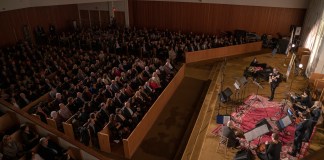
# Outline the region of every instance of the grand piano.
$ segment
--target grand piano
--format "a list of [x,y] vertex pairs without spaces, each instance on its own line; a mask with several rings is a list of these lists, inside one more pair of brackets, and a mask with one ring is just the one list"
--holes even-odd
[[[257,63],[259,64],[255,64],[252,66],[246,67],[246,69],[244,71],[243,77],[244,75],[246,78],[251,77],[256,81],[260,83],[260,82],[269,81],[269,76],[271,72],[272,74],[273,68],[274,67],[269,66],[265,63]],[[282,74],[279,72],[280,75],[279,82],[283,82],[281,81],[285,78],[283,78],[283,74]]]

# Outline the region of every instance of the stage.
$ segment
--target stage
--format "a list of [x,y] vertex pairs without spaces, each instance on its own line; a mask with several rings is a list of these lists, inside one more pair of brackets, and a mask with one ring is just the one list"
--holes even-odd
[[[253,150],[251,151],[255,154],[254,150],[258,144],[264,143],[266,141],[271,141],[271,133],[275,132],[279,133],[279,138],[283,145],[281,155],[281,159],[286,159],[284,158],[293,159],[297,158],[290,156],[287,152],[292,150],[292,145],[294,137],[295,128],[297,124],[293,122],[289,126],[285,127],[283,131],[279,131],[278,127],[275,122],[283,118],[287,115],[284,110],[286,104],[278,102],[272,101],[268,101],[268,98],[263,97],[259,95],[251,95],[245,100],[243,104],[238,106],[235,112],[231,113],[231,119],[235,122],[235,126],[241,129],[245,133],[255,128],[256,124],[260,122],[265,121],[270,125],[272,129],[268,133],[261,136],[249,142],[248,142],[243,138],[240,139],[242,148],[248,148]],[[301,153],[296,156],[300,159],[304,156],[310,144],[303,142]],[[313,135],[316,129],[315,127]]]

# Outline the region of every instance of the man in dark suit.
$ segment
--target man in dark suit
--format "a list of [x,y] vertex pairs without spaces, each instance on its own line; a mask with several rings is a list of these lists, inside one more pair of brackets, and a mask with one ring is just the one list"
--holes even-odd
[[279,81],[280,75],[277,69],[275,68],[273,68],[273,73],[270,73],[269,80],[271,91],[271,96],[269,97],[269,101],[272,101],[274,97],[275,91],[275,90],[278,86],[279,85]]
[[318,121],[318,120],[321,115],[321,103],[320,101],[316,101],[313,106],[313,110],[307,109],[308,112],[310,112],[310,119],[309,119],[310,121],[307,129],[306,132],[305,136],[303,140],[307,142],[308,142],[313,132],[313,130]]
[[289,152],[287,153],[295,157],[297,153],[299,153],[302,146],[302,141],[304,137],[306,131],[311,122],[310,120],[306,120],[298,124],[295,131],[295,135],[293,144],[293,148],[292,152]]
[[262,153],[258,152],[257,155],[261,160],[279,160],[280,158],[280,153],[282,148],[282,144],[279,140],[279,135],[277,133],[273,133],[271,137],[272,139],[272,141],[270,142],[266,141],[266,146],[265,153]]

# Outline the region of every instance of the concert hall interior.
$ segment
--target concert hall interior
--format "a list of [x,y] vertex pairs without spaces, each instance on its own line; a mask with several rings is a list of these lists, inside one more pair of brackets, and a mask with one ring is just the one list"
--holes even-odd
[[216,160],[221,159],[248,160],[252,159],[273,160],[322,159],[324,155],[324,124],[323,115],[324,105],[324,0],[271,0],[265,1],[243,0],[75,0],[53,1],[29,0],[0,0],[0,160],[7,160],[129,160]]

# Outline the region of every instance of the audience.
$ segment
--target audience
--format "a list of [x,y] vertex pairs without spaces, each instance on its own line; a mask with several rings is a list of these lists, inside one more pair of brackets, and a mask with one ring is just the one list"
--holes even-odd
[[[73,116],[72,122],[76,137],[85,145],[89,145],[90,138],[94,146],[98,147],[97,132],[101,131],[106,124],[112,134],[112,140],[117,143],[123,138],[127,137],[140,121],[159,95],[172,79],[176,72],[174,65],[182,60],[185,52],[195,51],[245,43],[244,37],[222,36],[198,34],[165,31],[130,28],[119,29],[114,27],[103,30],[93,28],[89,30],[80,30],[59,34],[52,32],[49,37],[50,45],[35,46],[27,43],[20,43],[15,46],[0,50],[1,72],[0,77],[5,77],[0,80],[1,98],[10,101],[15,107],[22,108],[46,93],[49,95],[49,101],[39,103],[31,113],[38,115],[44,123],[48,123],[46,118],[50,117],[56,122],[58,130],[63,131],[62,123]],[[29,132],[29,126],[22,128],[29,140],[35,140]]]

